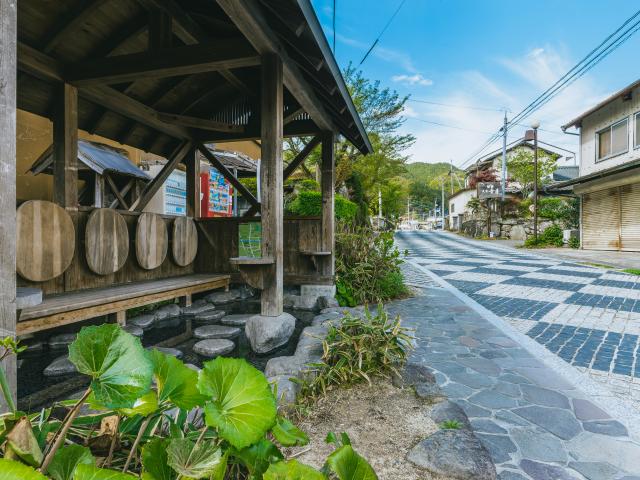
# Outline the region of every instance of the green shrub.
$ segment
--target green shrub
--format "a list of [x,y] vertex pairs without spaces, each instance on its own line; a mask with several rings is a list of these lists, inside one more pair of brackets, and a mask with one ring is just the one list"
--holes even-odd
[[568,244],[570,248],[576,249],[580,248],[580,241],[579,237],[571,237],[569,240]]
[[376,315],[371,314],[366,308],[363,318],[346,314],[337,325],[332,325],[323,344],[323,362],[309,365],[313,372],[306,381],[301,382],[300,402],[309,403],[334,386],[347,387],[357,383],[368,382],[377,377],[387,377],[405,363],[411,348],[412,337],[409,329],[402,327],[400,317],[391,318],[379,303]]
[[634,275],[640,275],[640,269],[636,269],[631,268],[622,270],[623,272]]
[[[11,411],[0,416],[0,438],[3,444],[0,475],[3,480],[69,480],[202,479],[234,480],[261,479],[302,479],[373,480],[377,477],[370,465],[353,450],[346,436],[327,460],[322,472],[293,460],[285,461],[281,448],[308,445],[309,438],[290,421],[279,414],[273,389],[263,374],[243,359],[218,357],[205,363],[201,372],[194,371],[178,359],[157,350],[146,351],[138,339],[114,324],[84,327],[69,348],[69,359],[80,373],[90,376],[91,383],[79,400],[65,401],[31,415],[16,411],[10,400]],[[9,340],[0,342],[0,357],[4,358],[20,349]],[[82,407],[86,404],[100,412],[81,416]],[[110,419],[109,429],[100,428],[104,419]],[[65,417],[61,408],[70,409]],[[0,378],[5,378],[1,365]]]
[[528,199],[523,199],[518,205],[518,213],[521,218],[528,218],[532,216],[532,214],[529,208],[532,204],[532,200],[527,198]]
[[538,213],[539,217],[548,219],[553,220],[558,220],[561,214],[561,209],[564,202],[563,199],[555,197],[543,197],[538,199]]
[[559,247],[563,246],[563,232],[562,228],[558,225],[554,224],[545,229],[540,236],[542,242],[547,245]]
[[523,245],[528,248],[545,247],[553,246],[554,247],[563,247],[563,229],[558,225],[555,224],[548,227],[539,235],[537,240],[532,236],[526,239]]
[[400,253],[395,246],[392,232],[376,232],[369,227],[355,227],[340,223],[336,230],[336,274],[337,298],[342,306],[352,306],[396,298],[407,294],[408,290],[404,283],[400,269],[402,261]]
[[440,427],[443,429],[449,429],[456,430],[462,428],[462,423],[457,420],[453,419],[454,420],[445,420],[442,424],[441,422]]
[[254,177],[248,177],[246,178],[240,178],[239,181],[255,196],[257,196],[257,179]]
[[[322,213],[322,197],[321,192],[309,190],[305,191],[301,191],[293,201],[289,204],[288,209],[290,213],[302,216],[320,216]],[[346,199],[340,195],[335,195],[335,217],[340,220],[353,221],[357,213],[358,209],[356,204]]]

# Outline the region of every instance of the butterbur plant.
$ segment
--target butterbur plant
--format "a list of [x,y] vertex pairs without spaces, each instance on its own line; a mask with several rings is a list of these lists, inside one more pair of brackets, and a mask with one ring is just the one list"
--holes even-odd
[[[2,448],[0,463],[0,480],[183,480],[196,479],[219,480],[291,480],[306,479],[368,480],[378,478],[366,460],[353,451],[349,441],[338,444],[321,471],[284,457],[281,448],[308,445],[309,438],[290,421],[279,414],[274,394],[264,375],[244,360],[220,357],[205,363],[200,373],[192,370],[179,360],[157,350],[145,351],[140,341],[117,326],[110,324],[83,328],[69,348],[69,359],[80,372],[90,377],[90,385],[78,401],[66,401],[30,415],[14,410],[0,417],[0,441]],[[55,416],[60,406],[67,408],[63,418]],[[80,414],[86,404],[94,413]]]

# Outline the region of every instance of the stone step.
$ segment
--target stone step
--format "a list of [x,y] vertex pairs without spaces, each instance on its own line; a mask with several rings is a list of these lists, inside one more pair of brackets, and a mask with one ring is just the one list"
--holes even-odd
[[205,303],[183,308],[182,311],[182,316],[188,318],[192,318],[198,315],[198,314],[202,314],[213,311],[215,310],[215,306],[211,304],[205,302]]
[[173,356],[179,359],[183,357],[183,352],[180,350],[175,348],[167,347],[149,347],[146,349],[151,350],[155,349],[165,354]]
[[65,333],[59,334],[53,336],[49,338],[48,343],[49,347],[52,349],[62,350],[67,348],[75,339],[77,334],[75,333]]
[[230,326],[241,327],[245,326],[249,318],[250,318],[257,314],[230,314],[232,315],[227,315],[223,317],[220,321],[221,324]]
[[144,333],[144,329],[136,325],[128,324],[123,327],[123,330],[132,335],[139,338],[143,337]]
[[202,313],[196,314],[194,318],[195,323],[200,325],[205,324],[205,325],[217,323],[225,316],[225,312],[221,310],[213,310]]
[[226,339],[207,339],[205,340],[201,340],[193,346],[193,351],[203,357],[212,358],[229,353],[235,349],[235,344],[233,341]]
[[230,339],[238,337],[241,332],[241,328],[221,325],[206,325],[195,329],[193,333],[194,338],[201,339]]
[[205,297],[206,301],[215,305],[221,305],[233,302],[237,300],[241,299],[241,292],[237,289],[232,289],[227,292],[223,291],[217,291],[210,294]]
[[177,317],[181,315],[181,308],[176,304],[169,304],[163,306],[156,310],[155,310],[154,314],[157,320],[161,320],[166,318],[170,318]]
[[127,324],[136,326],[141,328],[144,330],[148,330],[154,327],[155,318],[154,315],[148,314],[144,314],[128,319],[127,320]]
[[66,355],[57,358],[49,365],[45,369],[43,373],[44,377],[52,377],[63,376],[73,374],[78,372],[76,368]]

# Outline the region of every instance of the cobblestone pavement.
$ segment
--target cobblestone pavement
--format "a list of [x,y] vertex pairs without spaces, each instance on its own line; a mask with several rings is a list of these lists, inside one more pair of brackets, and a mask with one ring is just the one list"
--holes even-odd
[[[418,342],[410,361],[422,362],[434,371],[439,385],[448,397],[464,409],[476,434],[492,456],[501,480],[640,480],[640,444],[630,436],[626,418],[615,418],[606,409],[597,405],[580,389],[531,354],[516,341],[453,294],[450,289],[427,286],[412,298],[391,303],[386,306],[391,314],[401,314],[405,326],[413,327]],[[413,272],[417,285],[418,272]]]
[[434,273],[459,290],[530,337],[579,371],[606,385],[613,394],[632,402],[640,411],[640,277],[552,258],[525,250],[521,251],[493,245],[489,242],[471,240],[450,233],[436,232],[402,232],[397,235],[398,246],[409,251],[409,258]]

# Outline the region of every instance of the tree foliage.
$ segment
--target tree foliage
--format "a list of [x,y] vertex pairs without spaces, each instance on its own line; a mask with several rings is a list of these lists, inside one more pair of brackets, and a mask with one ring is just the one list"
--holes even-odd
[[[534,155],[532,151],[526,148],[519,147],[507,161],[507,166],[509,174],[511,180],[518,182],[521,185],[524,198],[533,190],[534,178]],[[555,171],[558,155],[554,154],[550,154],[541,149],[538,149],[538,160],[537,164],[538,182],[539,185],[543,184],[544,180],[548,177]]]

